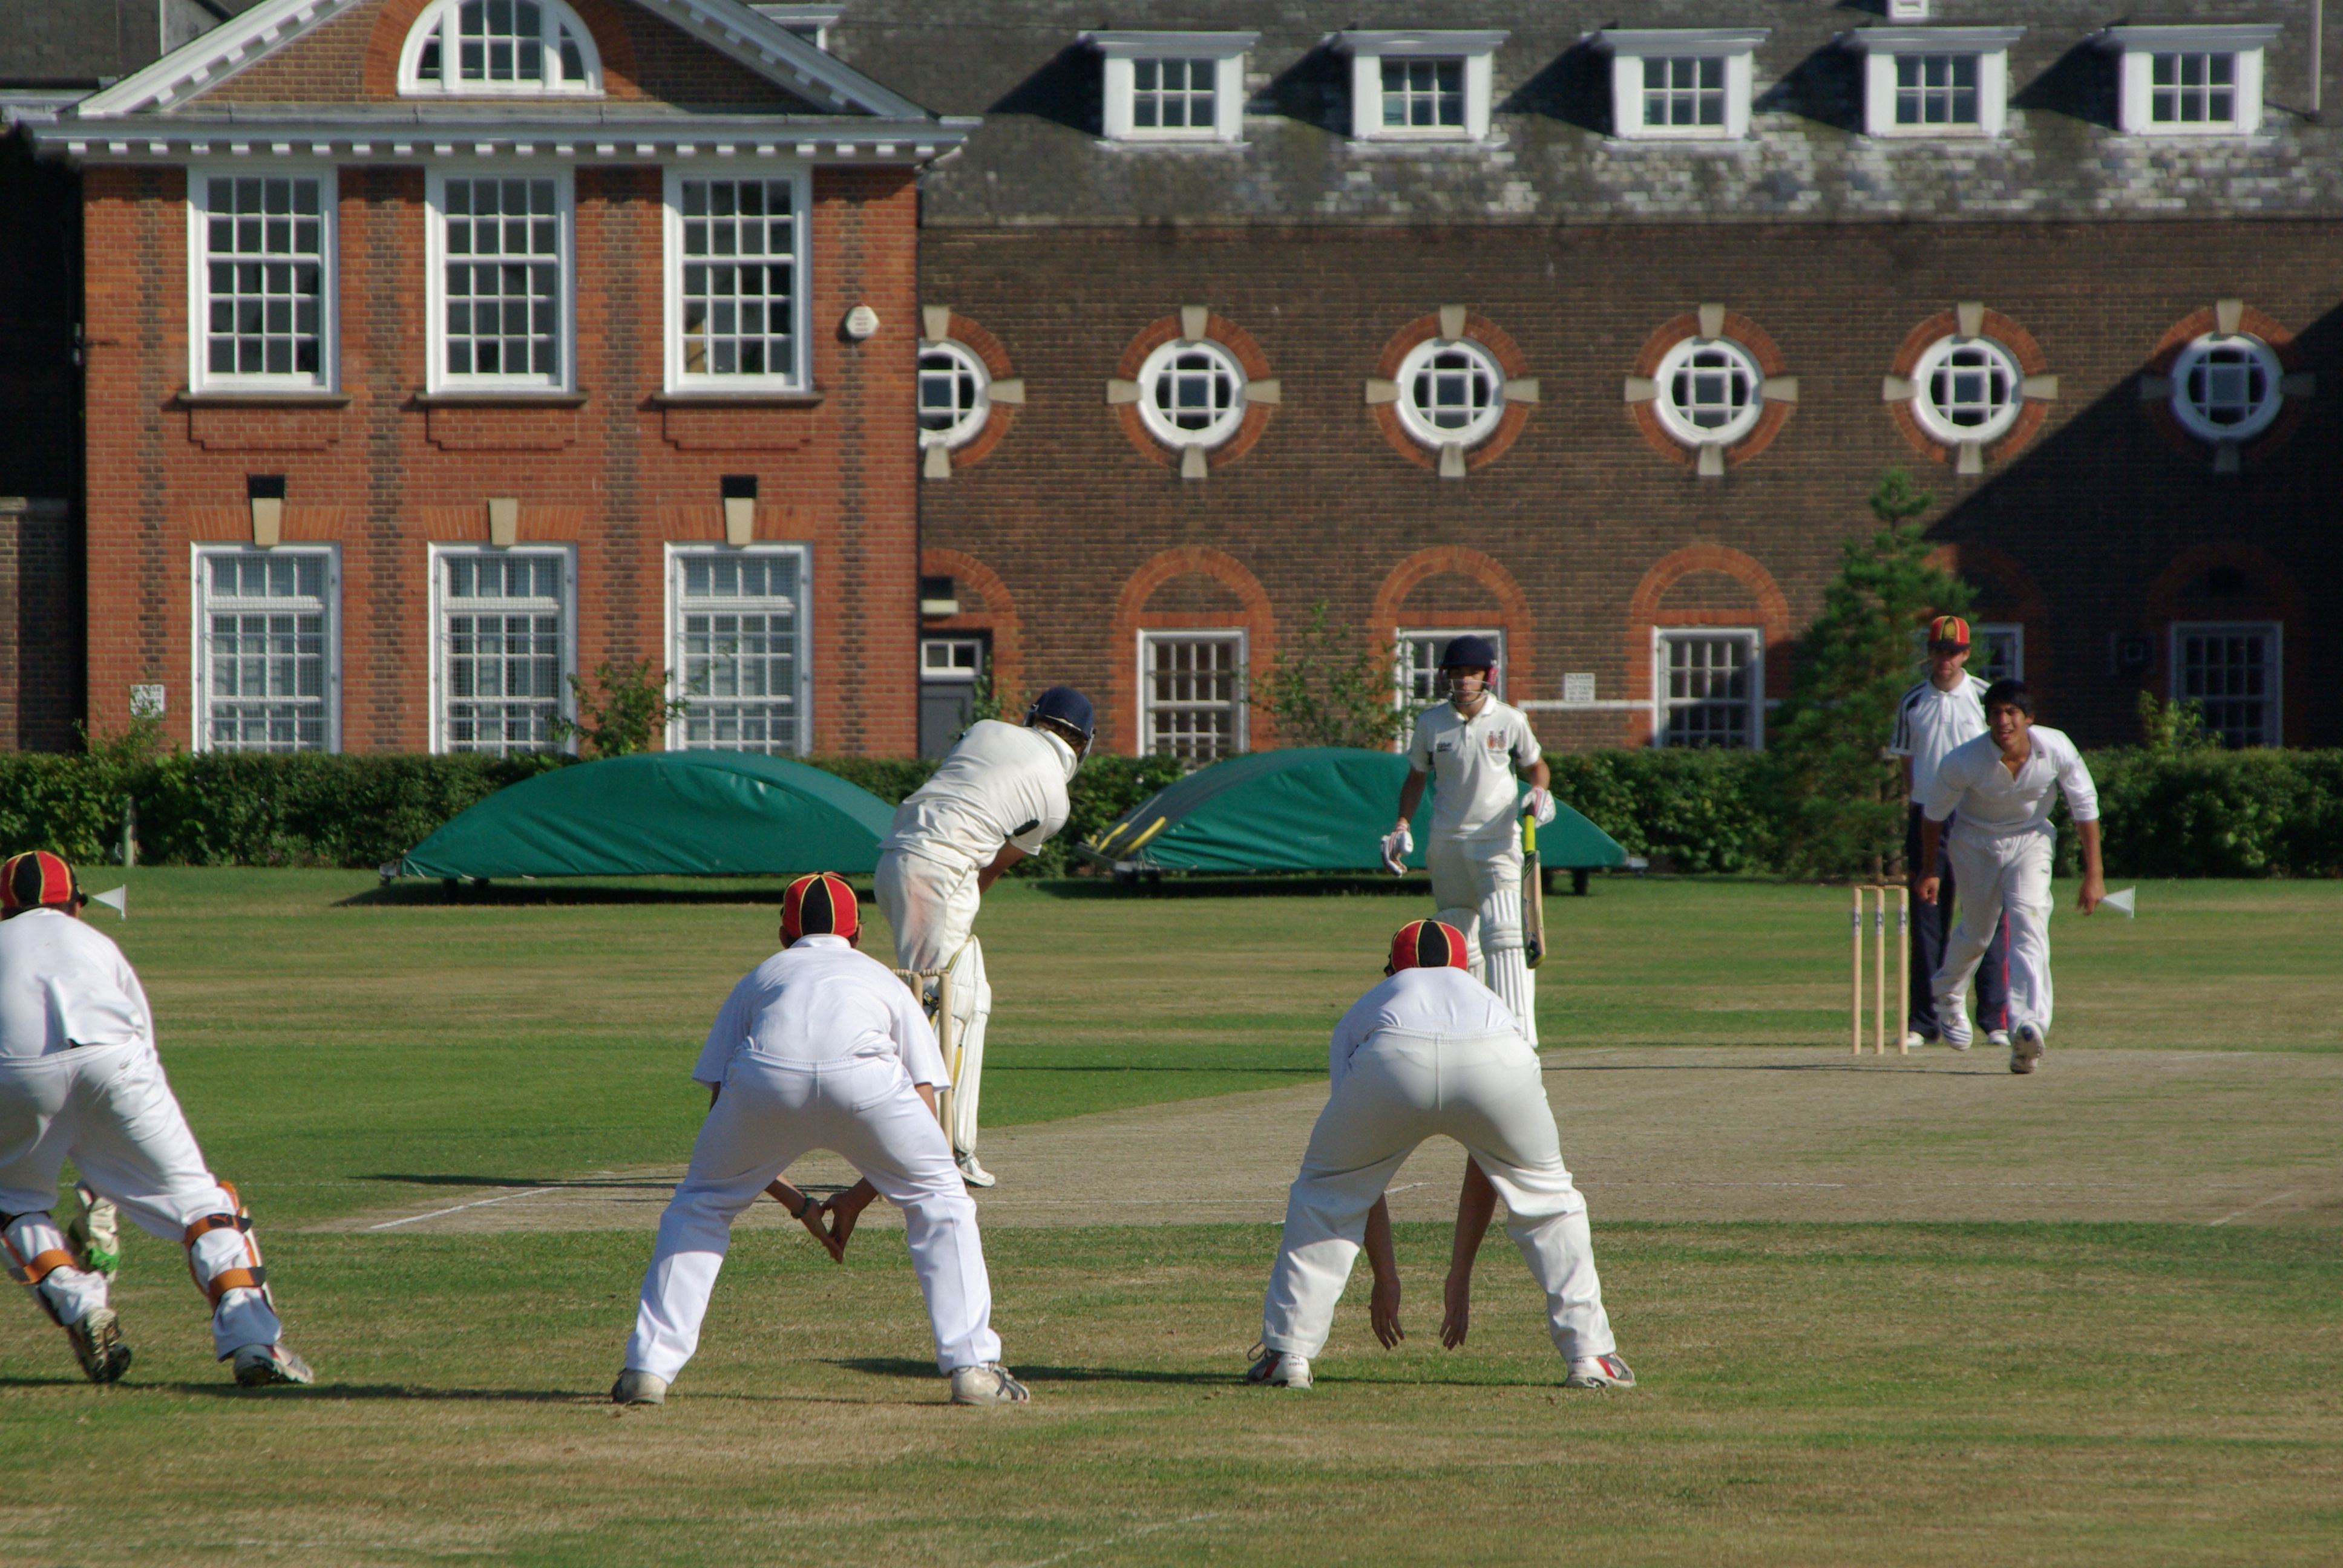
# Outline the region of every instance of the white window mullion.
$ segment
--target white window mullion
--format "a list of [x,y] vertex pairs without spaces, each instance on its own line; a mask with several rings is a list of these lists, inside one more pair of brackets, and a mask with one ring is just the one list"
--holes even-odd
[[198,749],[276,752],[338,750],[339,623],[337,554],[333,548],[256,549],[246,547],[203,547],[195,554],[196,745]]
[[575,385],[574,323],[573,190],[568,172],[433,172],[428,178],[427,296],[430,389],[572,390]]
[[1142,754],[1171,755],[1194,765],[1203,765],[1242,751],[1247,744],[1245,676],[1248,633],[1239,629],[1141,632],[1139,650]]
[[1656,745],[1677,748],[1763,749],[1762,634],[1751,628],[1663,628],[1654,630],[1654,697],[1658,720],[1654,739]]
[[188,172],[190,354],[191,385],[199,390],[328,390],[336,385],[335,313],[335,179],[331,170],[233,173],[197,166]]
[[806,390],[811,387],[808,306],[809,189],[803,169],[786,166],[719,176],[670,168],[666,176],[666,262],[667,377],[669,390],[740,391]]
[[669,727],[669,749],[740,751],[798,756],[810,749],[808,589],[805,550],[794,546],[729,548],[670,546],[669,553],[669,657],[670,687],[689,706]]
[[2217,624],[2177,623],[2171,628],[2172,695],[2176,699],[2197,703],[2204,728],[2231,748],[2280,745],[2282,705],[2281,626],[2274,623]]
[[568,550],[433,548],[435,739],[438,751],[498,754],[556,749],[551,722],[569,710],[568,677],[575,668],[574,568]]

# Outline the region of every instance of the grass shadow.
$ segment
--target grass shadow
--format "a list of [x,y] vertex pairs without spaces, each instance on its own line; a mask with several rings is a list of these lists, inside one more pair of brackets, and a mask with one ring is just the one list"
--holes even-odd
[[[454,881],[406,879],[387,882],[336,901],[331,907],[347,909],[435,907],[449,905],[497,907],[559,907],[652,905],[779,905],[789,879],[779,875],[768,878],[714,879],[713,886],[617,885],[608,881]],[[867,886],[857,889],[858,897],[869,901],[874,896]]]
[[320,1399],[348,1400],[559,1404],[564,1403],[608,1403],[607,1392],[570,1390],[481,1389],[449,1389],[402,1384],[344,1384],[323,1382],[307,1385],[246,1388],[233,1382],[178,1382],[120,1385],[191,1396],[316,1401]]
[[[1176,1385],[1213,1385],[1242,1382],[1242,1369],[1232,1372],[1151,1372],[1095,1367],[1036,1366],[1020,1362],[1011,1366],[1017,1378],[1029,1382],[1124,1382]],[[932,1362],[896,1357],[832,1359],[822,1363],[874,1376],[930,1380],[939,1377]]]

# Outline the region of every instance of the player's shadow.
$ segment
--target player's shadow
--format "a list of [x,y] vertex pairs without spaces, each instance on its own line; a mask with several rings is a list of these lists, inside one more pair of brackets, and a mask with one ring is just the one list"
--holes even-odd
[[549,1179],[460,1174],[366,1173],[354,1176],[350,1180],[443,1187],[579,1190],[611,1189],[672,1189],[677,1178],[589,1178]]
[[1364,895],[1403,895],[1420,901],[1427,898],[1428,879],[1420,873],[1403,877],[1364,872],[1354,875],[1308,874],[1241,877],[1142,875],[1136,882],[1123,883],[1106,878],[1060,878],[1036,880],[1035,887],[1046,895],[1065,900],[1148,898],[1156,899],[1252,898],[1262,896],[1322,897]]
[[[1222,1372],[1188,1372],[1090,1367],[1034,1366],[1021,1362],[1011,1367],[1015,1375],[1025,1382],[1123,1382],[1182,1385],[1211,1385],[1233,1382],[1232,1374]],[[825,1363],[870,1375],[933,1381],[938,1375],[933,1362],[905,1358],[870,1357],[830,1360]]]
[[[402,879],[387,882],[337,901],[334,908],[407,908],[452,904],[504,907],[627,905],[752,905],[779,907],[789,879],[779,876],[769,878],[719,879],[712,886],[677,886],[664,879],[653,885],[615,885],[609,882],[492,881]],[[870,902],[874,896],[867,886],[856,890],[858,898]]]
[[549,1404],[609,1402],[607,1391],[441,1388],[407,1384],[353,1384],[321,1382],[307,1385],[247,1389],[233,1382],[182,1382],[148,1384],[125,1383],[126,1389],[160,1391],[186,1396],[261,1400],[313,1399]]

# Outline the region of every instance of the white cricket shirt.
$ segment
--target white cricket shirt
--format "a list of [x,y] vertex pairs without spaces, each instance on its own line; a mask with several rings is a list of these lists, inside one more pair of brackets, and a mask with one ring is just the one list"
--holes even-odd
[[1403,969],[1368,990],[1337,1022],[1330,1040],[1330,1081],[1339,1085],[1353,1054],[1378,1030],[1391,1029],[1425,1034],[1481,1035],[1501,1031],[1519,1033],[1518,1022],[1510,1009],[1486,986],[1463,969]]
[[1526,714],[1491,697],[1470,720],[1458,714],[1453,702],[1443,701],[1418,715],[1407,755],[1411,769],[1431,775],[1433,791],[1433,833],[1467,840],[1503,840],[1515,833],[1519,789],[1514,769],[1526,769],[1540,759],[1541,750]]
[[2003,763],[2000,748],[1989,733],[1954,748],[1941,762],[1926,809],[1928,819],[1941,823],[1957,812],[1956,836],[1994,839],[2030,833],[2056,834],[2050,821],[2053,785],[2064,791],[2072,819],[2078,823],[2097,819],[2099,813],[2095,784],[2077,748],[2064,732],[2036,724],[2030,729],[2031,754],[2014,776]]
[[1924,806],[1943,759],[1955,748],[1986,732],[1986,723],[1982,699],[1988,684],[1965,671],[1951,691],[1941,690],[1926,678],[1906,691],[1899,701],[1888,752],[1912,759],[1912,800]]
[[52,909],[34,909],[0,922],[0,1059],[36,1058],[78,1047],[153,1042],[151,1012],[138,979],[116,943],[75,917]]
[[903,801],[880,849],[906,851],[950,863],[966,861],[980,869],[990,865],[1006,841],[1031,854],[1064,826],[1070,809],[1067,789],[1080,760],[1066,742],[1045,731],[997,720],[981,720],[971,726],[928,781]]
[[795,1063],[890,1056],[900,1060],[913,1082],[946,1087],[950,1081],[933,1030],[910,990],[882,963],[855,950],[840,936],[810,935],[768,959],[736,985],[717,1016],[692,1075],[698,1082],[721,1084],[728,1063],[742,1050]]

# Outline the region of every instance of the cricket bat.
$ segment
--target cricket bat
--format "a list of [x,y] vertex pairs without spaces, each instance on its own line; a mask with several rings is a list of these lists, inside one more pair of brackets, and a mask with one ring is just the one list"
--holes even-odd
[[1545,950],[1542,864],[1536,843],[1536,824],[1534,817],[1524,812],[1522,820],[1523,856],[1523,879],[1522,888],[1524,924],[1525,966],[1534,970],[1540,966]]

